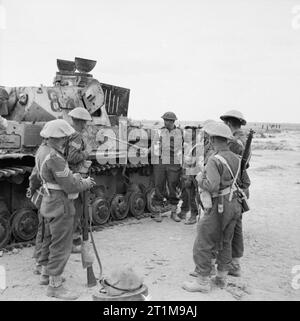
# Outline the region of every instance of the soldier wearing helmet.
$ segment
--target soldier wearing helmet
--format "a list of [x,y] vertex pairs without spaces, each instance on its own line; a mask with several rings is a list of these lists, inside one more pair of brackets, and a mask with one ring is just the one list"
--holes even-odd
[[[237,154],[242,156],[244,151],[247,138],[245,134],[241,129],[241,125],[246,125],[246,121],[242,113],[236,110],[230,110],[220,117],[224,122],[224,123],[228,125],[232,132],[234,139],[229,143],[229,147],[231,151]],[[232,263],[229,275],[235,276],[237,277],[241,276],[240,258],[243,256],[244,248],[243,236],[242,221],[242,214],[237,221],[234,232],[234,235],[232,241]],[[245,192],[248,198],[249,196],[250,179],[244,179],[242,185],[240,186]]]
[[40,285],[48,285],[47,292],[47,296],[68,300],[76,299],[78,296],[73,294],[62,286],[63,279],[62,274],[71,252],[72,246],[73,224],[75,211],[73,199],[70,195],[89,189],[94,185],[94,181],[90,177],[83,179],[77,174],[72,173],[64,156],[64,151],[68,137],[72,135],[76,131],[64,120],[58,119],[46,123],[40,134],[46,141],[40,147],[36,155],[36,174],[40,180],[43,188],[43,196],[40,208],[40,213],[44,220],[45,230],[41,252],[37,262],[42,266]]
[[[155,194],[152,201],[158,210],[157,214],[153,215],[153,219],[158,222],[162,221],[161,211],[164,211],[163,202],[165,196],[171,206],[171,219],[177,222],[181,222],[176,212],[179,201],[176,190],[180,183],[182,156],[182,145],[183,143],[182,130],[175,125],[176,115],[172,112],[167,112],[161,117],[164,121],[164,125],[153,138],[152,145],[152,159],[154,175],[155,190]],[[166,184],[168,188],[168,193],[166,193]]]
[[[182,202],[180,212],[178,216],[181,220],[185,220],[185,224],[189,225],[197,222],[196,218],[198,214],[198,206],[196,201],[197,195],[197,182],[195,178],[200,169],[196,164],[196,151],[195,147],[197,138],[197,131],[198,127],[194,126],[185,126],[184,131],[184,155],[183,170],[181,178],[182,188],[181,196]],[[187,218],[187,213],[190,211],[191,214],[189,218]]]
[[236,110],[231,110],[220,116],[220,118],[225,124],[229,126],[232,132],[233,137],[233,141],[229,142],[230,146],[230,150],[239,155],[242,155],[245,146],[246,140],[247,139],[245,133],[241,130],[241,126],[246,125],[246,121],[242,113]]
[[[92,118],[89,113],[85,108],[81,107],[77,107],[68,114],[71,118],[73,127],[76,131],[69,138],[66,150],[66,154],[67,160],[71,170],[76,173],[79,172],[83,165],[85,160],[87,159],[91,151],[91,148],[85,140],[83,135],[88,121],[92,121]],[[79,196],[75,201],[76,214],[74,220],[74,229],[73,242],[72,253],[81,253],[81,240],[80,236],[81,232],[80,221],[83,211],[83,204],[82,195]]]
[[202,174],[198,176],[198,184],[201,189],[210,193],[212,198],[212,207],[204,212],[204,216],[201,218],[197,227],[197,235],[193,249],[193,257],[196,268],[193,276],[197,276],[193,282],[186,282],[182,285],[184,289],[191,292],[207,292],[211,290],[210,277],[212,270],[211,260],[213,259],[213,254],[216,249],[218,250],[217,263],[217,276],[213,279],[217,286],[224,287],[226,284],[226,277],[230,268],[231,260],[231,241],[236,222],[241,213],[241,208],[234,182],[234,177],[238,177],[240,170],[240,158],[229,149],[228,140],[232,139],[232,134],[228,126],[222,123],[212,122],[204,126],[204,131],[209,135],[211,143],[214,149],[214,153],[209,157]]

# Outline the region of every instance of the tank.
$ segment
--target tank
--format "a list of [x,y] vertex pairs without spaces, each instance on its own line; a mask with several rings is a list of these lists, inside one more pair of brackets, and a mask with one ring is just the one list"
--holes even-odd
[[7,127],[0,130],[0,249],[10,242],[26,242],[34,239],[37,231],[38,222],[37,209],[26,196],[26,189],[28,185],[28,179],[35,164],[34,157],[37,149],[41,143],[40,131],[46,122],[58,118],[69,120],[68,114],[74,107],[85,107],[94,119],[88,125],[84,135],[93,149],[89,157],[92,162],[91,174],[98,184],[92,189],[92,220],[94,225],[104,224],[110,220],[121,220],[130,215],[137,217],[143,214],[146,207],[151,211],[155,211],[151,201],[154,192],[151,166],[147,160],[147,155],[141,162],[140,147],[149,147],[151,143],[150,129],[144,129],[141,123],[131,121],[127,118],[130,93],[129,89],[103,83],[94,78],[90,73],[96,65],[96,61],[77,57],[73,61],[57,59],[57,71],[52,86],[28,87],[0,87],[0,115],[7,120]]

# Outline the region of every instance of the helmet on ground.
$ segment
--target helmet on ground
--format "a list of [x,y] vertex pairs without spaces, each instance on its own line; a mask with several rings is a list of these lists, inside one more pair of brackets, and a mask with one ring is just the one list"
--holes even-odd
[[68,115],[72,117],[73,118],[79,119],[87,121],[91,121],[92,119],[91,115],[90,114],[85,108],[81,107],[76,107],[78,108],[73,109]]
[[177,120],[177,118],[175,114],[176,113],[171,112],[167,112],[163,114],[161,118],[165,120],[173,120],[173,121]]
[[104,280],[105,284],[110,288],[111,295],[116,292],[112,290],[118,290],[119,292],[128,291],[133,291],[139,289],[142,285],[143,282],[141,277],[138,276],[132,268],[127,268],[123,269],[117,269],[113,271],[112,272],[109,277]]
[[225,120],[228,118],[234,118],[238,119],[241,123],[241,125],[246,125],[246,121],[242,113],[236,110],[229,110],[231,111],[227,111],[224,115],[220,116],[220,119],[224,121]]
[[53,120],[46,123],[40,133],[40,136],[44,138],[58,138],[67,137],[71,135],[75,132],[74,128],[66,121],[62,119],[55,119],[57,120]]
[[142,279],[133,269],[129,267],[130,268],[117,269],[112,271],[108,277],[101,280],[102,290],[101,288],[100,293],[93,296],[94,300],[106,301],[133,300],[138,301],[145,300],[145,298],[148,294],[148,289],[143,283]]
[[214,122],[210,122],[204,127],[204,131],[210,136],[217,136],[222,137],[228,139],[233,139],[232,133],[230,129],[227,125],[223,123]]

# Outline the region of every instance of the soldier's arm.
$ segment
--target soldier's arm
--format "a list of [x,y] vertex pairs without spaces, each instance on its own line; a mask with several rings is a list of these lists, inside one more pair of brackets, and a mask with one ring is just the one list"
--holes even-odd
[[81,149],[81,140],[80,136],[78,136],[73,139],[69,141],[68,150],[67,160],[69,164],[75,165],[81,162],[86,159],[87,159],[88,155],[89,155],[87,151]]
[[46,163],[48,168],[50,169],[57,184],[68,194],[80,192],[88,189],[89,187],[85,180],[84,180],[78,175],[74,174],[71,172],[67,163],[64,159],[60,157],[55,155],[50,158]]
[[32,194],[42,185],[42,182],[38,173],[38,171],[36,165],[33,169],[31,174],[29,178],[29,187]]
[[210,157],[207,162],[205,166],[204,171],[202,177],[199,181],[199,187],[211,193],[220,191],[219,190],[220,182],[220,176],[218,167],[216,161],[213,157]]
[[241,177],[240,187],[244,190],[248,189],[251,183],[250,179],[246,170],[244,170]]

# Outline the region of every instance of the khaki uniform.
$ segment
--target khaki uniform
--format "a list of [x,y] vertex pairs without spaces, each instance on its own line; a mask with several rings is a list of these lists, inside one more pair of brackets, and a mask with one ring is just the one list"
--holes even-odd
[[[198,166],[190,165],[184,162],[183,167],[183,174],[181,178],[182,182],[182,192],[181,197],[182,201],[181,208],[181,213],[187,213],[190,209],[191,213],[191,218],[195,218],[198,214],[198,206],[196,200],[198,188],[198,184],[195,178],[198,173],[200,172],[200,168]],[[189,154],[190,150],[188,150],[188,146],[186,144],[185,147],[185,154]]]
[[41,203],[40,213],[45,222],[45,233],[42,246],[41,254],[38,261],[39,264],[46,267],[47,271],[50,276],[57,276],[61,275],[68,260],[70,255],[72,246],[73,224],[75,210],[73,200],[68,198],[68,194],[78,193],[87,189],[89,185],[78,175],[74,175],[70,170],[68,164],[61,153],[53,146],[49,142],[40,148],[36,156],[36,163],[41,172],[40,173],[42,179],[46,190]]
[[[232,260],[231,243],[237,219],[241,217],[241,205],[237,198],[236,192],[234,192],[232,200],[229,203],[229,194],[223,195],[223,214],[218,213],[218,193],[223,190],[231,186],[233,179],[227,167],[220,161],[212,155],[208,160],[202,177],[199,181],[199,187],[209,192],[213,195],[212,202],[213,206],[209,211],[204,213],[204,215],[200,220],[197,227],[197,235],[193,249],[193,256],[196,267],[196,272],[205,277],[209,276],[212,268],[211,261],[213,257],[213,253],[218,252],[217,262],[219,271],[228,271]],[[239,162],[239,158],[227,147],[217,153],[221,156],[226,159],[233,173],[236,174]],[[245,172],[244,176],[248,176]]]
[[[232,241],[232,258],[242,258],[244,251],[243,233],[242,224],[242,214],[237,220]],[[233,133],[234,140],[230,141],[228,145],[231,151],[241,156],[243,154],[247,138],[244,131],[238,130]],[[243,180],[244,181],[239,181],[239,185],[244,191],[249,199],[249,187],[251,182],[247,175]]]
[[[152,142],[152,159],[155,189],[155,194],[153,200],[155,205],[162,206],[164,197],[166,197],[171,205],[177,205],[179,201],[176,193],[176,189],[179,185],[180,181],[182,158],[182,146],[183,140],[181,128],[176,127],[170,131],[166,127],[162,127],[159,134],[155,135]],[[166,192],[166,182],[169,190],[168,196]]]
[[[82,133],[76,132],[69,137],[67,150],[66,153],[67,160],[70,168],[74,173],[78,172],[83,164],[83,162],[87,159],[89,154],[86,149],[87,149],[87,144],[83,137]],[[74,201],[75,208],[74,227],[73,226],[74,233],[73,237],[74,241],[74,245],[80,238],[81,230],[81,226],[80,221],[82,217],[83,213],[83,196],[81,192],[78,197]]]

